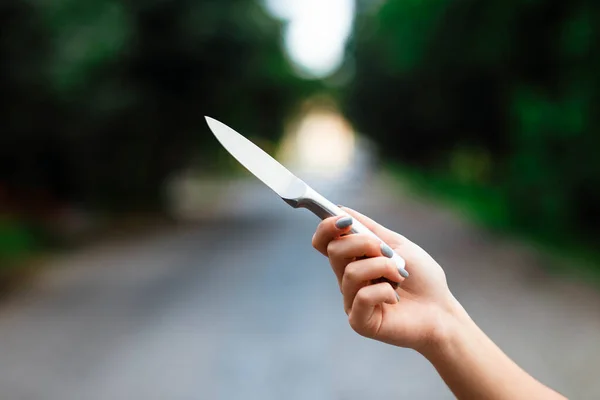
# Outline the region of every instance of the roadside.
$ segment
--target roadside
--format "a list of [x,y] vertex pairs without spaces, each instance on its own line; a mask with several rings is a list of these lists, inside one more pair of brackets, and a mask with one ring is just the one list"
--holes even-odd
[[544,267],[549,274],[567,275],[574,279],[593,283],[600,288],[600,249],[584,241],[580,234],[573,232],[557,232],[534,229],[526,223],[519,221],[515,222],[510,215],[509,205],[505,201],[500,191],[493,188],[460,181],[453,177],[437,173],[422,171],[398,164],[389,164],[388,168],[391,176],[410,191],[439,205],[451,209],[480,228],[537,249],[541,252],[550,256],[554,260]]
[[60,221],[58,216],[55,220],[45,221],[47,228],[35,233],[30,232],[24,227],[11,228],[7,223],[2,243],[3,257],[0,257],[0,300],[4,298],[25,285],[56,258],[60,258],[68,253],[96,246],[101,246],[114,242],[119,242],[146,237],[176,225],[176,221],[164,214],[129,214],[100,221],[84,213],[79,213],[78,218],[86,223],[78,226],[70,225],[70,219]]

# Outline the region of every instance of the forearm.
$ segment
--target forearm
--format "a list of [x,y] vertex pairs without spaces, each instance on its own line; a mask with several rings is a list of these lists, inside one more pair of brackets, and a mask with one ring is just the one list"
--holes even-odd
[[561,395],[545,386],[524,371],[506,355],[479,328],[462,308],[458,307],[441,338],[433,343],[423,352],[458,399],[469,399],[512,400],[525,399],[529,400],[542,399],[546,400],[559,399],[566,399]]

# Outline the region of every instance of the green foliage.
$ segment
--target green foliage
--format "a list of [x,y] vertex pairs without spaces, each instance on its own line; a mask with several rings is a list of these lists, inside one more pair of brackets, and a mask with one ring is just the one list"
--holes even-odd
[[60,92],[67,92],[83,85],[89,84],[88,79],[95,68],[100,68],[108,63],[117,59],[122,52],[129,37],[131,25],[127,19],[126,10],[120,2],[112,1],[93,1],[83,2],[72,0],[60,0],[42,4],[41,14],[47,25],[53,49],[52,55],[49,61],[49,72],[51,76],[51,82],[56,90]]
[[3,60],[0,89],[7,100],[0,110],[0,188],[17,195],[35,189],[62,203],[78,203],[90,208],[117,211],[159,209],[163,206],[163,186],[169,176],[192,162],[203,166],[209,174],[215,163],[217,144],[205,125],[203,115],[215,116],[234,126],[243,126],[246,133],[274,140],[279,138],[287,112],[316,85],[302,81],[293,74],[280,46],[281,24],[270,17],[258,2],[253,0],[207,1],[179,0],[151,0],[132,2],[109,0],[31,2],[24,0],[7,0],[0,5],[2,32],[0,54]]
[[[390,0],[375,13],[359,15],[348,52],[356,71],[355,79],[345,93],[345,108],[359,129],[379,141],[387,155],[408,167],[443,177],[445,181],[494,193],[495,204],[502,204],[503,225],[540,234],[558,240],[575,237],[593,244],[600,237],[600,160],[597,155],[600,148],[600,59],[597,54],[600,32],[600,10],[592,1],[525,0],[440,0],[418,1]],[[485,196],[475,196],[485,202]]]
[[17,222],[8,220],[0,220],[0,272],[3,267],[7,267],[21,258],[27,255],[36,248],[36,242],[29,230]]

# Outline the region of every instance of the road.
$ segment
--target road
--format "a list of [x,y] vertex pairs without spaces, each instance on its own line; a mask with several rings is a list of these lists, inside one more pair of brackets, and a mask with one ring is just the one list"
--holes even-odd
[[[0,308],[0,394],[6,400],[255,399],[449,399],[454,398],[426,360],[411,350],[390,347],[358,336],[348,327],[337,286],[324,258],[311,248],[310,241],[317,219],[305,211],[293,210],[254,181],[231,184],[215,209],[204,214],[197,222],[132,239],[115,240],[56,257],[32,282],[5,300]],[[552,261],[521,245],[496,237],[470,225],[444,207],[417,198],[384,178],[339,182],[317,182],[317,187],[337,201],[364,211],[421,244],[445,267],[454,293],[484,330],[512,357],[535,376],[575,399],[600,398],[600,294],[589,286],[544,273],[543,264]]]

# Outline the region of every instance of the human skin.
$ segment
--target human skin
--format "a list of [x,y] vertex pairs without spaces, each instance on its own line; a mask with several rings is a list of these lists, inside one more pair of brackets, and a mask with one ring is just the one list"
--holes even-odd
[[[367,217],[351,209],[343,208],[347,213],[361,222],[405,259],[409,278],[403,278],[389,256],[389,250],[374,238],[363,234],[348,235],[352,225],[352,217],[334,217],[323,220],[318,227],[312,241],[314,247],[328,258],[343,296],[345,310],[351,327],[360,335],[396,346],[414,349],[430,361],[456,397],[460,399],[527,400],[542,399],[546,400],[565,399],[562,395],[545,386],[523,370],[499,349],[475,323],[449,290],[443,268],[424,250],[403,236],[384,227]],[[400,284],[396,291],[388,282],[375,282],[382,277]]]

